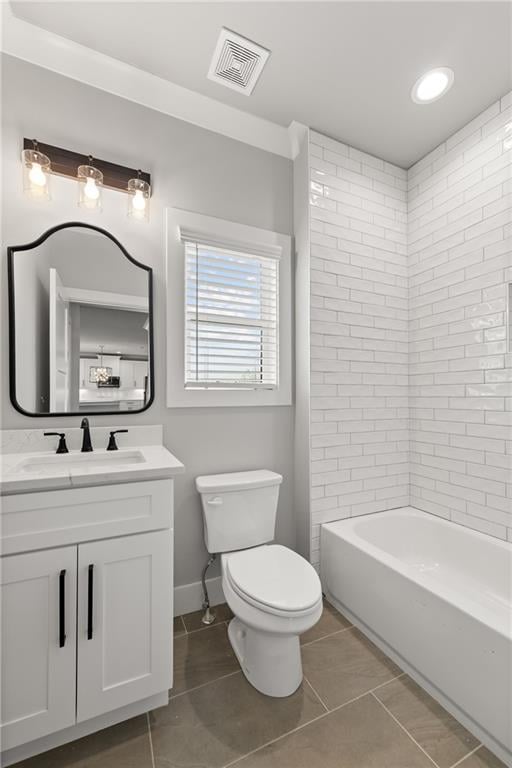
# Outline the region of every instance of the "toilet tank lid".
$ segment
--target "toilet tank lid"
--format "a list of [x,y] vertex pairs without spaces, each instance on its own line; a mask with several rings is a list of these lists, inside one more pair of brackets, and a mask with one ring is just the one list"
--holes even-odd
[[199,493],[216,493],[250,489],[279,485],[283,479],[281,475],[268,470],[251,470],[247,471],[219,474],[215,475],[201,476],[196,478],[196,487]]

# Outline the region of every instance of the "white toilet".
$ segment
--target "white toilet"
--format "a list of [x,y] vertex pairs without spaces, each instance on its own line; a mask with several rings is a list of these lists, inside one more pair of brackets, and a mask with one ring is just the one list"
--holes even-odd
[[298,554],[283,546],[268,543],[274,539],[277,505],[281,476],[266,469],[198,477],[195,484],[202,498],[206,547],[210,553],[221,553],[222,582],[225,598],[234,615],[228,629],[230,641],[246,677],[257,690],[269,696],[284,697],[292,694],[303,681],[299,637],[319,620],[322,612],[322,595],[319,577],[311,564]]

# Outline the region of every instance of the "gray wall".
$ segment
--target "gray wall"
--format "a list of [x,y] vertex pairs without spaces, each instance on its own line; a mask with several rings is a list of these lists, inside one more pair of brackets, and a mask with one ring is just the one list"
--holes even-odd
[[[21,61],[4,56],[2,72],[3,163],[1,297],[1,411],[3,428],[65,427],[77,425],[77,419],[29,418],[17,413],[9,403],[5,245],[28,242],[53,225],[64,221],[83,220],[109,229],[138,260],[154,268],[155,291],[156,401],[149,411],[138,415],[93,417],[93,425],[163,423],[165,445],[184,462],[187,472],[176,482],[175,531],[175,583],[179,585],[198,581],[205,554],[200,507],[193,480],[199,474],[266,466],[284,475],[278,514],[278,540],[294,547],[295,537],[292,497],[293,479],[293,407],[167,409],[165,403],[165,271],[164,208],[169,205],[289,234],[292,230],[292,163],[285,159],[169,117]],[[34,202],[22,197],[20,153],[24,136],[150,171],[153,176],[154,193],[149,226],[126,218],[126,203],[122,194],[106,191],[104,210],[100,215],[79,210],[73,181],[54,178],[52,202]]]

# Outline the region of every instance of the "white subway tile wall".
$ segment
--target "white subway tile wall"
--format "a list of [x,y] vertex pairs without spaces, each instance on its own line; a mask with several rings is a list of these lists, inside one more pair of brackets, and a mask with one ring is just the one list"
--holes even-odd
[[406,171],[311,131],[310,136],[311,301],[311,511],[312,529],[311,560],[316,567],[319,561],[319,531],[321,523],[406,505],[409,501],[408,362],[408,303],[406,229]]
[[408,171],[409,367],[411,422],[411,505],[503,539],[512,540],[512,354],[507,344],[507,283],[512,280],[512,151],[505,146],[505,125],[512,121],[511,95],[497,102]]
[[512,155],[505,142],[505,125],[512,121],[511,94],[492,106],[407,171],[314,132],[310,132],[311,347],[311,560],[316,567],[319,561],[319,529],[323,522],[409,505],[504,539],[512,540],[512,344],[507,337],[507,299],[512,276]]

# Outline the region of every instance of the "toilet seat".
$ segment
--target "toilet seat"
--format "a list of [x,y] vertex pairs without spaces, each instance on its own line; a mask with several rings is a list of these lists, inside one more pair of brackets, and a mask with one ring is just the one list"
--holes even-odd
[[291,618],[307,615],[317,608],[322,599],[321,584],[317,573],[311,564],[292,550],[280,545],[265,545],[224,555],[222,556],[225,576],[233,590],[239,597],[265,613]]
[[303,678],[299,637],[313,627],[320,618],[323,608],[321,586],[318,575],[311,564],[293,551],[278,545],[263,545],[258,547],[221,554],[222,574],[222,585],[225,598],[234,615],[228,627],[229,640],[244,674],[251,684],[263,694],[278,697],[289,696],[298,688]]

